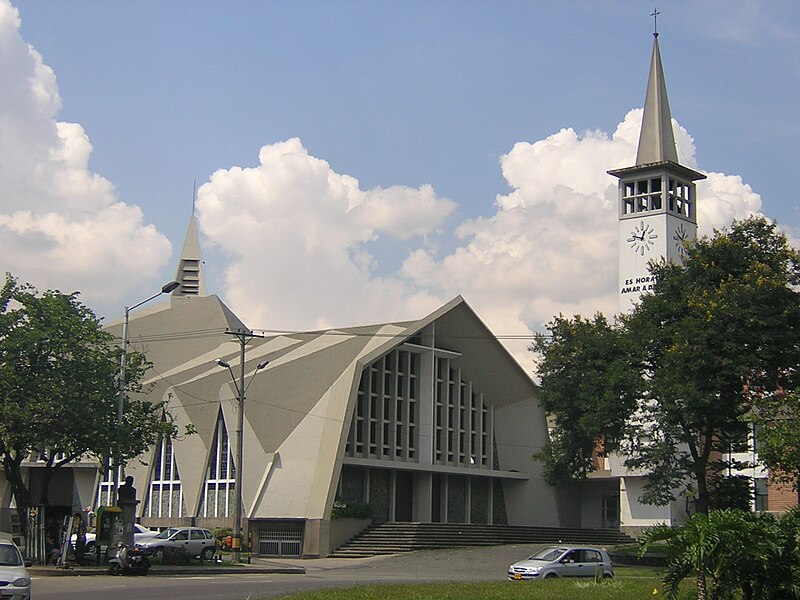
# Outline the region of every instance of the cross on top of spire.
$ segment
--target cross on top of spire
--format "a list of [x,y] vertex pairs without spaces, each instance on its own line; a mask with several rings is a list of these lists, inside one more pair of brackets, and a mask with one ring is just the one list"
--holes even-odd
[[657,22],[657,18],[661,13],[656,9],[658,8],[654,8],[653,14],[652,12],[651,15],[654,19],[654,37],[658,37]]

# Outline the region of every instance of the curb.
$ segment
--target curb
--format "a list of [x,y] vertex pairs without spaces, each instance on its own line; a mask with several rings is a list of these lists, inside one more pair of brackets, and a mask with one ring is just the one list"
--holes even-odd
[[[303,575],[307,573],[304,567],[261,567],[243,566],[241,567],[215,567],[211,568],[193,567],[151,567],[148,573],[149,576],[184,576],[207,575],[252,574],[294,574]],[[95,576],[108,574],[107,568],[101,567],[76,568],[38,567],[29,567],[28,572],[33,577]]]

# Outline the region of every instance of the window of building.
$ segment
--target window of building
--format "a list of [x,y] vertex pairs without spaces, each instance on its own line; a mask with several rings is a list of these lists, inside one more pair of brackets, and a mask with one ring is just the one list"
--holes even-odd
[[622,209],[623,216],[663,210],[662,191],[662,178],[653,178],[624,182],[623,186]]
[[217,422],[208,466],[206,472],[206,479],[204,487],[204,495],[201,502],[200,515],[204,517],[227,517],[232,516],[235,502],[235,467],[229,443],[229,438],[223,415],[220,410]]
[[110,506],[115,505],[115,500],[113,497],[113,468],[102,469],[100,482],[98,488],[96,506]]
[[754,484],[754,510],[758,512],[763,512],[768,510],[768,482],[767,478],[756,478],[753,480]]
[[434,416],[435,420],[434,425],[434,461],[441,464],[471,465],[490,466],[489,412],[480,395],[474,388],[472,382],[465,378],[462,372],[452,364],[450,358],[438,357],[437,362],[437,378]]
[[690,183],[673,178],[669,178],[668,183],[668,199],[667,201],[668,211],[690,219],[694,219],[694,207],[693,188]]
[[180,477],[174,455],[172,440],[168,438],[164,438],[157,444],[144,513],[149,518],[174,518],[184,516],[186,512],[182,494]]
[[420,358],[418,353],[397,349],[382,357],[364,369],[357,394],[356,409],[347,442],[346,451],[349,456],[354,456],[416,461],[417,443],[417,411]]

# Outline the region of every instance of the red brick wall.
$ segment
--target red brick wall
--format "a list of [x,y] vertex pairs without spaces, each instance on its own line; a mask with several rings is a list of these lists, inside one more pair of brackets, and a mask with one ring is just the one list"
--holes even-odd
[[598,438],[595,442],[595,446],[592,457],[593,465],[596,470],[605,470],[604,442],[604,438]]
[[788,484],[780,483],[770,480],[768,484],[768,511],[773,512],[784,512],[798,504],[798,491]]

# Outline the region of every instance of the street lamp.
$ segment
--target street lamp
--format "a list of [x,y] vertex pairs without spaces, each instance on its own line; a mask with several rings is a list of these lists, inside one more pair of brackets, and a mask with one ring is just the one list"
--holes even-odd
[[243,450],[244,404],[246,391],[252,383],[257,372],[263,369],[268,365],[270,361],[263,361],[256,366],[256,370],[245,387],[245,349],[247,341],[253,337],[261,337],[251,333],[239,332],[229,332],[239,338],[241,347],[240,362],[240,375],[238,383],[230,364],[222,359],[215,359],[216,364],[229,370],[238,398],[237,442],[235,470],[235,497],[232,539],[232,548],[234,552],[234,561],[240,562],[242,526],[241,528],[242,513]]
[[114,449],[114,466],[113,473],[112,504],[116,496],[119,486],[119,480],[121,463],[120,454],[121,433],[125,393],[126,383],[127,349],[129,341],[128,337],[129,319],[131,311],[163,294],[167,294],[173,291],[180,286],[180,282],[176,281],[172,281],[162,286],[159,292],[138,303],[124,309],[124,315],[122,337],[122,350],[120,358],[120,363],[117,402],[117,431],[116,446]]

